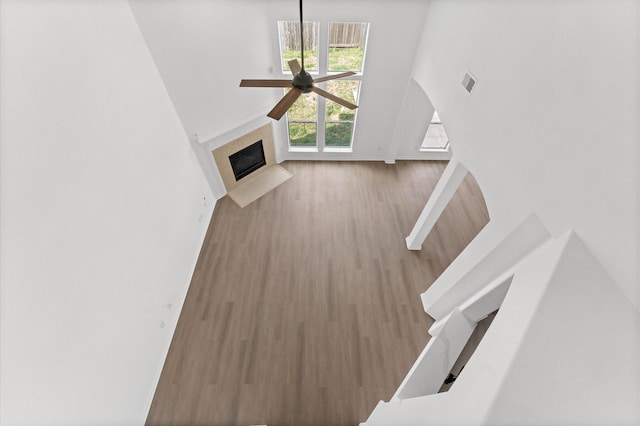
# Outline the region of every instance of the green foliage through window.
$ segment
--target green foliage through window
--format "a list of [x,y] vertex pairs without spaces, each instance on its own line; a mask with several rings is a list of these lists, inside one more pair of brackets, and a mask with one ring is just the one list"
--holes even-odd
[[326,127],[325,142],[327,146],[334,147],[348,147],[351,145],[351,141],[353,130],[353,123],[349,122],[344,123],[327,123]]
[[289,122],[289,131],[290,145],[297,147],[315,147],[317,143],[317,127],[316,123],[311,123]]
[[[304,55],[305,61],[305,70],[318,70],[318,60],[317,51],[309,51],[305,50]],[[283,67],[285,71],[290,71],[290,68],[288,62],[293,59],[297,59],[301,64],[300,55],[300,51],[283,51]]]
[[363,51],[362,47],[356,47],[352,48],[329,48],[329,55],[328,68],[332,71],[346,71],[353,70],[358,71],[362,69]]

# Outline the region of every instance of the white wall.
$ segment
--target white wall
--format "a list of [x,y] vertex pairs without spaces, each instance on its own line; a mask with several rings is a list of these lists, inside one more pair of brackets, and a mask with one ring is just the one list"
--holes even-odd
[[1,89],[0,222],[0,331],[0,422],[4,425],[143,424],[213,206],[209,189],[127,3],[123,0],[93,1],[69,0],[62,2],[3,0],[0,4]]
[[244,125],[259,115],[265,115],[279,99],[279,92],[269,89],[248,89],[239,87],[241,78],[273,77],[270,70],[274,56],[269,38],[268,9],[266,2],[257,0],[232,1],[228,0],[205,1],[191,0],[128,0],[132,10],[182,123],[195,151],[215,197],[219,198],[226,193],[210,151],[196,141],[195,134],[202,140],[207,140]]
[[[549,264],[554,278],[538,303],[532,295],[543,281],[541,264],[517,273],[518,291],[509,291],[497,319],[454,387],[446,396],[426,397],[380,405],[380,418],[406,424],[467,424],[638,424],[638,280],[640,196],[638,141],[640,137],[640,12],[637,0],[596,1],[512,2],[505,0],[469,1],[431,0],[412,76],[424,89],[447,126],[447,132],[455,144],[456,158],[472,172],[483,190],[492,221],[428,291],[436,300],[461,283],[460,278],[475,270],[466,266],[482,260],[492,247],[488,243],[534,212],[554,236],[573,229],[579,237],[564,237],[567,253],[562,262]],[[479,80],[471,96],[460,85],[467,70]],[[496,374],[503,366],[511,369],[507,377]],[[522,323],[528,316],[535,319],[528,325]]]
[[[502,377],[500,389],[493,402],[484,423],[490,425],[512,425],[526,423],[544,425],[637,425],[640,420],[636,403],[639,395],[636,379],[638,371],[638,340],[631,338],[637,330],[636,320],[638,312],[624,296],[598,262],[575,235],[568,235],[557,239],[565,244],[563,257],[555,264],[551,278],[545,287],[532,269],[527,272],[528,265],[515,273],[513,294],[507,293],[503,309],[497,314],[511,317],[521,315],[526,318],[531,308],[528,303],[535,306],[530,324],[522,326],[517,320],[498,322],[484,344],[502,354],[510,352],[502,349],[500,340],[508,340],[507,334],[499,335],[512,326],[511,337],[516,340],[520,328],[520,340],[517,351],[512,357],[504,356],[503,361],[510,366],[511,371]],[[483,382],[476,377],[462,377],[458,385],[469,387]],[[544,287],[544,293],[538,302],[533,305],[537,286]],[[486,365],[470,362],[467,367],[487,371]],[[536,270],[545,270],[543,265],[535,265]],[[522,274],[524,281],[515,283]],[[485,380],[490,380],[485,372]]]
[[[508,0],[470,1],[431,0],[412,76],[423,86],[447,126],[458,160],[468,168],[482,188],[492,220],[498,226],[508,229],[532,212],[536,212],[554,236],[571,229],[576,231],[629,299],[638,304],[638,248],[639,184],[638,180],[639,100],[639,16],[637,0],[573,0],[513,2]],[[470,96],[460,84],[466,70],[479,80]]]
[[[277,35],[277,20],[299,20],[298,2],[288,0],[201,1],[167,0],[130,0],[131,6],[188,135],[196,133],[205,139],[212,138],[239,127],[258,116],[267,114],[283,94],[280,89],[238,88],[241,78],[279,78],[279,49]],[[364,0],[304,2],[304,20],[323,21],[358,21],[371,23],[353,153],[310,155],[287,152],[286,120],[274,121],[274,133],[280,159],[324,158],[331,159],[385,159],[404,96],[427,7],[427,1],[407,0],[391,2],[372,2]]]
[[189,138],[196,134],[205,138],[216,136],[268,112],[279,98],[279,94],[270,89],[248,89],[239,87],[240,79],[269,77],[274,56],[269,35],[273,28],[269,25],[267,2],[256,0],[233,1],[229,0],[201,1],[195,0],[128,0]]
[[[305,20],[319,21],[323,25],[331,21],[353,21],[370,23],[369,33],[363,75],[352,153],[323,153],[319,154],[295,153],[286,153],[283,158],[292,159],[383,160],[387,157],[388,147],[394,135],[394,131],[401,109],[428,3],[424,1],[408,0],[389,2],[373,2],[365,0],[351,0],[339,2],[305,2],[304,7]],[[290,1],[272,0],[270,14],[272,25],[279,20],[298,20],[298,10]],[[274,127],[277,140],[286,146],[287,138],[286,121],[282,119]],[[277,39],[273,39],[273,44],[277,46]]]

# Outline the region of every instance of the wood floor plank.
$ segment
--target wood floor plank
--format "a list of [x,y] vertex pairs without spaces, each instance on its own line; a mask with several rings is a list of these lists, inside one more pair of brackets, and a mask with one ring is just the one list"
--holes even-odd
[[285,162],[294,177],[243,209],[226,197],[217,202],[147,420],[147,425],[236,425],[267,424],[271,426],[302,425],[355,425],[366,419],[379,400],[389,400],[427,342],[431,319],[424,313],[419,297],[489,220],[481,193],[472,177],[467,177],[419,252],[406,250],[405,240],[444,169],[446,162],[400,162],[396,163],[308,162]]

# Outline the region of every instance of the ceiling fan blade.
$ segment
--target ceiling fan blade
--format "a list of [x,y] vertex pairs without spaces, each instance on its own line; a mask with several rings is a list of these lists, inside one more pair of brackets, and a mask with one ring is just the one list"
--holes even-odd
[[315,79],[314,78],[314,82],[320,82],[337,79],[357,74],[356,72],[351,71],[337,74],[329,75]]
[[289,80],[267,79],[259,80],[261,79],[255,79],[251,80],[243,79],[240,83],[240,87],[281,87],[285,88],[287,87],[291,87],[293,81]]
[[267,115],[267,116],[276,120],[279,120],[295,102],[302,93],[302,90],[294,87],[285,94],[285,95]]
[[293,59],[289,61],[288,60],[289,67],[293,74],[294,75],[298,74],[301,70],[301,67],[299,62],[298,59]]
[[357,108],[358,106],[330,93],[318,88],[318,87],[313,86],[311,90],[324,97],[352,110]]

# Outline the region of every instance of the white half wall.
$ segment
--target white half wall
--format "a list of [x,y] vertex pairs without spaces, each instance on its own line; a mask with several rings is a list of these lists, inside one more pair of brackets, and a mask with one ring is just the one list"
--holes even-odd
[[468,173],[467,169],[454,158],[448,163],[442,175],[436,185],[417,221],[409,235],[406,239],[407,248],[411,250],[421,250],[424,242],[427,236],[431,231],[442,213],[456,192],[462,182]]
[[0,4],[0,91],[0,233],[0,423],[4,425],[143,425],[215,201],[128,5],[125,0],[93,1],[69,0],[61,2],[2,0]]
[[[638,369],[638,341],[631,337],[635,331],[638,312],[575,234],[569,233],[541,245],[514,267],[511,283],[498,313],[472,356],[448,392],[423,396],[430,378],[442,380],[450,366],[441,361],[431,366],[422,364],[423,359],[435,358],[445,359],[440,348],[430,342],[402,385],[407,387],[407,399],[392,398],[388,403],[379,403],[365,424],[370,426],[411,425],[638,425],[637,404],[638,390],[635,380]],[[458,315],[462,309],[456,308],[451,315]],[[412,377],[415,373],[429,375],[425,377]],[[447,328],[448,320],[440,328]]]

